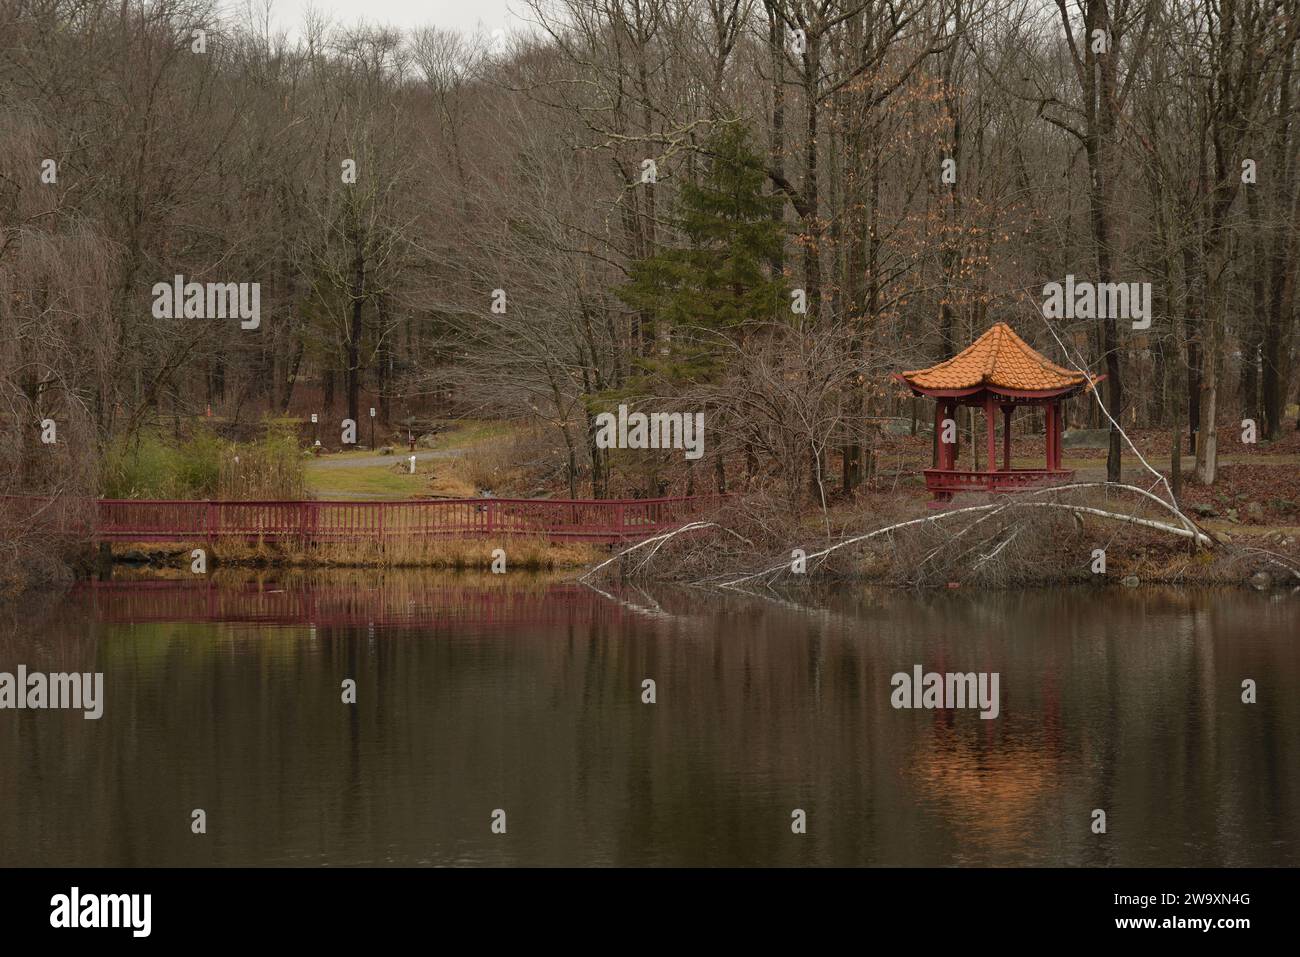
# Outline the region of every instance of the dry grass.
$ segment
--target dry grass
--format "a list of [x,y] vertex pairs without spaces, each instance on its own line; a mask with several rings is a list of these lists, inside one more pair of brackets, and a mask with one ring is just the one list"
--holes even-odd
[[446,487],[467,489],[466,496],[476,495],[479,490],[489,490],[499,497],[521,496],[533,477],[531,473],[538,463],[537,436],[531,431],[518,430],[510,433],[497,433],[466,449],[462,455],[438,462],[437,477]]
[[418,567],[490,570],[494,550],[500,548],[506,552],[507,568],[534,570],[582,567],[604,553],[601,546],[572,542],[553,543],[543,539],[522,537],[494,538],[440,538],[408,537],[358,543],[323,543],[306,549],[303,554],[312,564],[335,566],[394,567]]
[[183,544],[116,544],[113,551],[119,556],[133,552],[145,555],[154,565],[188,568],[192,548],[206,549],[210,565],[270,565],[290,567],[391,568],[410,567],[461,570],[491,570],[493,550],[500,548],[506,552],[507,569],[536,571],[585,567],[608,554],[607,546],[583,542],[550,542],[545,539],[526,537],[471,537],[414,536],[361,542],[327,542],[304,544],[222,541],[212,544],[199,541]]
[[461,468],[462,462],[459,458],[434,461],[430,470],[431,474],[424,486],[423,493],[448,498],[475,498],[478,494],[478,488],[475,482],[465,477]]

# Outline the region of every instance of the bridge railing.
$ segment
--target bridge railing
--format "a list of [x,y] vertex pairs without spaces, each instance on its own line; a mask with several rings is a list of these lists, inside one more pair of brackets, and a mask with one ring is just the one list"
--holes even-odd
[[95,538],[105,541],[151,541],[231,538],[248,540],[353,541],[395,538],[407,536],[528,535],[558,539],[613,541],[643,538],[680,525],[718,503],[717,497],[597,500],[466,499],[368,502],[352,501],[313,501],[291,502],[100,500]]

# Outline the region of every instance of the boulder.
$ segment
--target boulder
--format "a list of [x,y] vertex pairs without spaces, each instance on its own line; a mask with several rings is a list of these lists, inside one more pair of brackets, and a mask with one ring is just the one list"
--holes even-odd
[[1260,503],[1251,501],[1245,507],[1246,516],[1252,521],[1261,523],[1264,519],[1264,511],[1263,507]]
[[426,433],[416,438],[416,447],[423,449],[431,449],[435,448],[436,440],[436,433]]
[[1218,513],[1212,505],[1205,503],[1198,503],[1187,506],[1186,510],[1202,518],[1211,518],[1216,517]]

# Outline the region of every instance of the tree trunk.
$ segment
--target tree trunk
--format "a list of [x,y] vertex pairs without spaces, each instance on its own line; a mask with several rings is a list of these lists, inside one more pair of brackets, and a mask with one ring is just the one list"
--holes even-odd
[[359,421],[358,416],[360,369],[360,350],[363,331],[363,308],[365,292],[365,263],[363,246],[358,237],[354,237],[355,248],[351,289],[351,314],[347,345],[347,370],[346,379],[347,401],[347,415],[354,423]]
[[[1197,480],[1203,485],[1211,485],[1215,481],[1217,469],[1217,441],[1216,430],[1219,364],[1222,334],[1221,323],[1221,303],[1218,286],[1219,282],[1214,269],[1205,281],[1204,319],[1202,324],[1200,378],[1199,440],[1197,444],[1196,467]],[[1217,263],[1218,256],[1210,257]]]
[[804,77],[805,117],[805,139],[804,143],[805,165],[803,189],[804,215],[803,266],[808,311],[807,319],[814,323],[820,319],[821,290],[820,238],[818,221],[820,200],[819,186],[818,119],[821,39],[814,33],[806,37]]

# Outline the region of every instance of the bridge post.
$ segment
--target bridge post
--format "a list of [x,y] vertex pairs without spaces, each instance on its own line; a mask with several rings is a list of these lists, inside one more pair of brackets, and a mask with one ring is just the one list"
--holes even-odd
[[108,581],[112,579],[113,559],[112,546],[110,542],[100,540],[98,544],[98,553],[96,565],[96,578],[100,581]]

